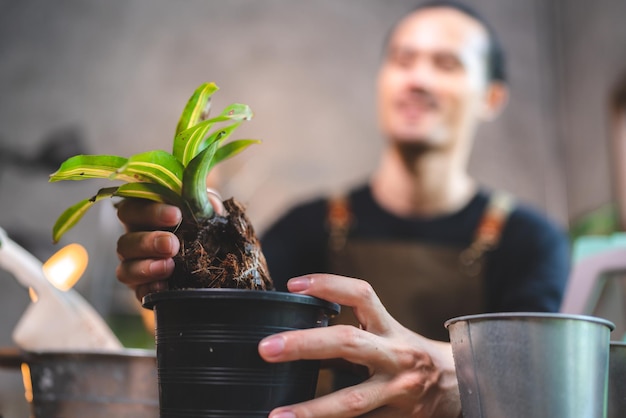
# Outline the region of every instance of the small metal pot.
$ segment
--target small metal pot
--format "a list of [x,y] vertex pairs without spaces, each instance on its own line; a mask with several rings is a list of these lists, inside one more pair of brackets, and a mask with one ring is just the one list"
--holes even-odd
[[30,404],[31,418],[59,417],[70,418],[88,417],[95,418],[115,417],[124,418],[155,418],[159,416],[156,359],[155,352],[151,350],[125,349],[118,352],[33,352],[5,353],[0,361],[0,365],[7,367],[21,367],[27,400]]
[[462,405],[464,418],[547,418],[562,417],[575,418],[604,417],[606,412],[610,332],[614,326],[609,321],[588,316],[541,313],[503,313],[466,316],[453,319],[445,322],[450,334]]

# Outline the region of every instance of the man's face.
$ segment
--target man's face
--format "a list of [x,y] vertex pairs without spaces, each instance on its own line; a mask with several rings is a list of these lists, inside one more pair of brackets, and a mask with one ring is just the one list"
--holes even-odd
[[487,32],[483,26],[472,18],[456,10],[448,8],[433,8],[416,11],[400,22],[391,36],[378,78],[378,101],[379,121],[382,131],[394,143],[415,143],[431,148],[450,148],[464,138],[473,135],[478,120],[483,117],[488,83],[486,63],[489,40]]

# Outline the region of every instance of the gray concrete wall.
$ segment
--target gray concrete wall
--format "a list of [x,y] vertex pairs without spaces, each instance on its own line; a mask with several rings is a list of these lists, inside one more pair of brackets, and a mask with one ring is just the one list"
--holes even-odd
[[[374,84],[383,38],[391,24],[414,4],[414,0],[227,0],[132,0],[108,1],[86,0],[0,0],[0,144],[33,154],[50,133],[71,129],[82,137],[89,152],[127,155],[155,148],[169,149],[178,115],[190,93],[200,82],[215,81],[222,89],[215,97],[216,109],[232,102],[246,102],[255,110],[255,119],[238,131],[240,137],[255,137],[265,141],[220,168],[220,188],[226,197],[233,195],[248,205],[250,216],[261,232],[290,205],[317,194],[345,188],[370,175],[382,143],[376,127]],[[473,0],[497,29],[509,54],[512,95],[510,105],[498,120],[482,129],[471,162],[471,172],[487,186],[509,190],[565,226],[572,217],[611,199],[607,166],[604,99],[607,86],[620,67],[626,67],[626,1],[602,0],[591,3],[584,0]],[[55,219],[70,204],[92,194],[101,183],[47,184],[47,170],[30,171],[6,164],[0,167],[0,224],[43,260],[59,248],[50,245],[50,231]],[[114,309],[137,309],[130,294],[114,280],[115,242],[121,230],[108,201],[88,215],[61,243],[81,242],[91,254],[90,269],[77,287],[103,314]],[[10,331],[25,301],[20,290],[6,286],[0,298],[3,314],[0,323],[0,345],[10,344]]]

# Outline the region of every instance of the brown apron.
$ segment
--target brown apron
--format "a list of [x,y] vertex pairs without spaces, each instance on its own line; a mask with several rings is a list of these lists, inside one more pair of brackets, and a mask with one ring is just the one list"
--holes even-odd
[[[502,229],[511,210],[513,201],[509,195],[496,192],[491,198],[480,221],[472,244],[467,248],[453,248],[447,246],[408,242],[349,239],[349,232],[354,223],[348,199],[342,196],[330,199],[328,203],[329,253],[331,272],[342,275],[366,280],[371,284],[390,314],[404,326],[428,338],[449,342],[448,332],[444,326],[444,321],[457,316],[485,312],[483,270],[485,253],[497,247]],[[320,372],[316,395],[320,396],[341,388],[359,383],[368,376],[365,369],[339,360],[328,364]],[[344,306],[339,316],[332,323],[359,325],[351,309]]]
[[[406,242],[350,239],[348,235],[353,221],[348,200],[344,198],[329,199],[328,221],[330,229],[330,265],[333,273],[363,279],[370,283],[391,315],[408,328],[428,338],[444,341],[449,341],[448,331],[444,327],[444,321],[457,316],[485,312],[483,269],[485,254],[497,246],[501,232],[513,205],[511,197],[503,193],[493,193],[476,231],[474,240],[468,248],[453,248],[449,246]],[[358,325],[350,308],[342,307],[342,313],[335,322]]]

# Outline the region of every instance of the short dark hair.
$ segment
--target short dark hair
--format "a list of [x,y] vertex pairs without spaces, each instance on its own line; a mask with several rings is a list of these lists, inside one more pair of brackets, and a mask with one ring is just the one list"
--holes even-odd
[[[507,83],[506,59],[504,50],[493,28],[485,18],[472,7],[466,4],[453,0],[431,0],[420,3],[409,12],[405,16],[421,10],[435,8],[450,8],[458,11],[472,18],[477,21],[486,29],[489,40],[489,48],[487,52],[487,74],[489,81],[497,81]],[[396,28],[399,22],[390,29],[385,45],[387,47],[392,35]]]

